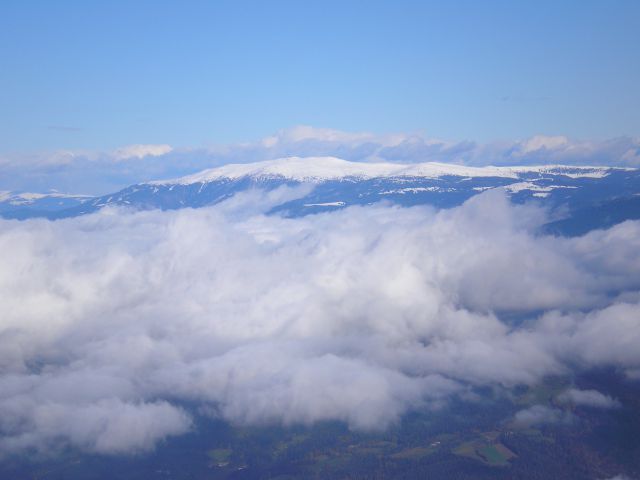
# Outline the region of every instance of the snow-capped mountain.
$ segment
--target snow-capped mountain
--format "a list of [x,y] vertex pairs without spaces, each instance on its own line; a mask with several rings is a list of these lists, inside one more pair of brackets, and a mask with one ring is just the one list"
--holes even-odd
[[[195,208],[218,203],[238,193],[252,189],[273,190],[283,186],[310,185],[302,196],[287,200],[271,208],[270,212],[296,216],[343,208],[353,205],[366,205],[385,200],[402,205],[428,204],[443,208],[455,206],[485,190],[501,188],[517,203],[530,201],[543,203],[553,209],[560,207],[566,212],[566,222],[577,216],[587,218],[579,226],[559,227],[560,231],[574,233],[640,216],[640,170],[628,168],[554,165],[499,167],[474,167],[437,163],[404,164],[351,162],[332,157],[294,157],[248,164],[231,164],[175,179],[156,181],[133,185],[113,194],[86,200],[71,208],[46,214],[51,218],[80,215],[114,205],[145,209],[162,209]],[[587,212],[596,212],[596,217]]]
[[414,178],[435,179],[450,176],[458,177],[483,178],[487,177],[516,179],[525,174],[561,174],[573,178],[603,178],[613,169],[605,167],[574,167],[560,166],[472,167],[460,165],[431,162],[413,164],[352,162],[333,157],[290,157],[275,160],[245,164],[232,164],[206,170],[195,174],[172,180],[150,182],[151,184],[162,185],[208,183],[225,179],[236,180],[243,178],[262,179],[282,179],[291,181],[321,183],[338,180],[359,180],[379,178]]

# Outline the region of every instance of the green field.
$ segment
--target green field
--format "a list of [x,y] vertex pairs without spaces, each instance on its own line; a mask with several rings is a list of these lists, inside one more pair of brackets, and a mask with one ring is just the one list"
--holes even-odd
[[415,447],[406,449],[391,455],[391,458],[396,459],[405,459],[409,460],[414,459],[418,459],[432,454],[436,451],[437,447]]
[[500,442],[491,442],[487,441],[486,436],[481,438],[465,442],[455,447],[452,451],[455,455],[470,458],[488,465],[495,466],[505,466],[509,464],[509,460],[515,457],[515,454]]

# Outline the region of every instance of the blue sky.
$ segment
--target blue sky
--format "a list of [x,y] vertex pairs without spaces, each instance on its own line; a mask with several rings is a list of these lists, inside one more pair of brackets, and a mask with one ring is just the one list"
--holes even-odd
[[281,129],[303,124],[349,131],[386,132],[417,132],[441,138],[483,141],[520,138],[540,134],[592,139],[640,135],[640,1],[451,1],[324,1],[320,2],[176,1],[97,2],[4,0],[0,5],[0,153],[69,149],[105,150],[136,143],[166,143],[176,146],[201,146],[257,139]]

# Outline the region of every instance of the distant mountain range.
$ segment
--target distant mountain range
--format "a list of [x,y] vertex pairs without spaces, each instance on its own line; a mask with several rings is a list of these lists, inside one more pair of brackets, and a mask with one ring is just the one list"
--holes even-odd
[[454,207],[487,189],[504,188],[514,203],[537,202],[558,213],[562,212],[562,218],[544,227],[550,232],[567,235],[581,234],[593,229],[607,227],[628,219],[640,219],[640,169],[606,167],[547,165],[543,166],[475,167],[437,163],[404,164],[351,162],[331,157],[293,157],[259,163],[226,165],[181,178],[137,184],[106,196],[90,197],[53,192],[46,194],[26,194],[0,193],[0,215],[6,218],[46,217],[52,219],[70,217],[94,212],[107,206],[125,206],[138,209],[164,209],[195,208],[216,204],[238,193],[256,189],[271,191],[281,187],[310,186],[301,197],[285,200],[269,209],[269,213],[299,216],[343,208],[353,205],[368,205],[384,200],[405,206],[426,204],[441,208]]
[[15,192],[6,191],[0,191],[0,217],[21,219],[37,217],[58,218],[65,211],[83,204],[94,199],[94,197],[86,195],[68,194],[52,191],[45,193]]

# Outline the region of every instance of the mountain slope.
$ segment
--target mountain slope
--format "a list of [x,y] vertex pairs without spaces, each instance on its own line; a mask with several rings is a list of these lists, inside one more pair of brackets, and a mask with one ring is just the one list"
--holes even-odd
[[77,207],[90,200],[92,197],[85,195],[66,194],[55,191],[43,193],[0,191],[0,217],[20,219],[35,217],[48,217],[58,215],[60,212]]
[[[574,213],[585,220],[576,220],[580,225],[559,222],[550,231],[561,233],[581,232],[610,224],[613,217],[617,221],[637,217],[637,202],[630,201],[622,213],[612,216],[610,209],[640,193],[640,170],[609,167],[558,166],[472,167],[438,163],[404,164],[351,162],[331,157],[293,157],[264,162],[227,165],[180,178],[133,185],[113,194],[87,200],[66,209],[43,213],[50,218],[60,218],[94,212],[106,206],[127,206],[140,209],[166,209],[195,208],[216,204],[236,194],[254,189],[270,191],[285,186],[293,187],[305,184],[312,186],[302,197],[282,202],[271,208],[270,212],[298,216],[353,206],[388,201],[405,206],[427,204],[440,208],[453,207],[488,189],[503,188],[515,203],[536,202],[558,212],[563,210],[567,221],[573,218]],[[609,210],[604,205],[614,202]],[[606,218],[599,220],[606,210]],[[592,214],[576,214],[588,211]]]

